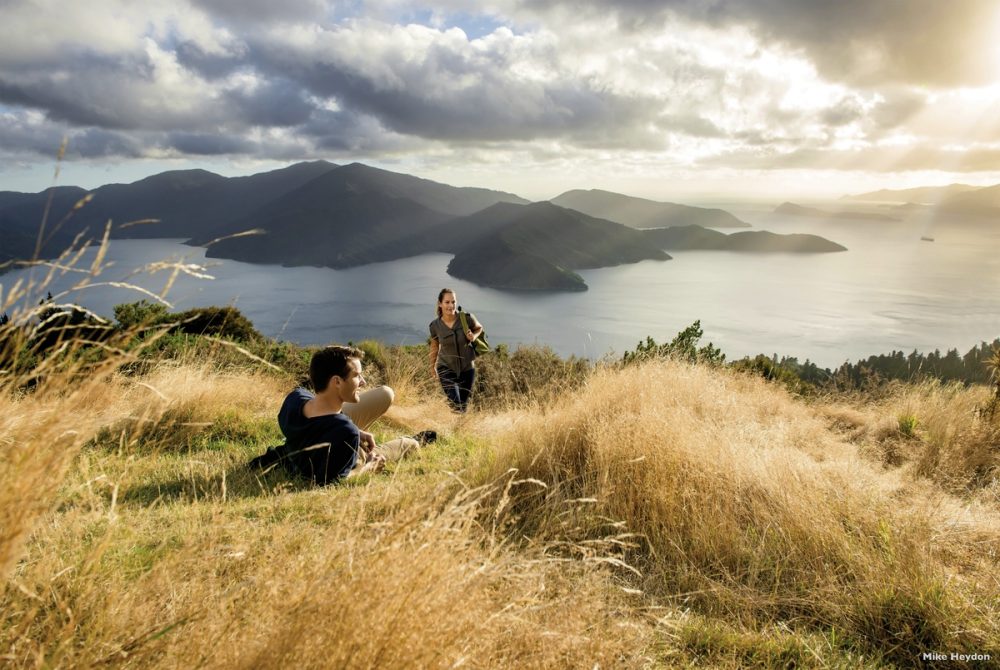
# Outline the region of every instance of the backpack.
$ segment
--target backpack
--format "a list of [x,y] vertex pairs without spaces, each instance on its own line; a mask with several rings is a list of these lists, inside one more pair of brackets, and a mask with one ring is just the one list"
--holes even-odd
[[[482,332],[476,340],[472,342],[472,346],[477,356],[482,355],[491,351],[491,347],[487,339],[485,328],[483,328]],[[469,330],[465,312],[459,309],[458,313],[461,321],[463,333]]]

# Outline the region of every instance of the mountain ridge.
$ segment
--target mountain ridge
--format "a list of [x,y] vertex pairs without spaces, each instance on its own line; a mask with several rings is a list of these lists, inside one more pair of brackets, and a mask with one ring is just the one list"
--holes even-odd
[[[178,237],[193,245],[207,247],[206,256],[256,263],[344,268],[438,251],[455,255],[448,267],[449,274],[487,286],[511,290],[587,290],[577,270],[670,258],[658,241],[680,244],[668,231],[694,219],[716,227],[749,227],[726,211],[652,201],[600,190],[570,191],[550,201],[532,202],[508,192],[475,187],[457,187],[356,162],[343,165],[313,160],[243,177],[226,177],[201,169],[167,171],[127,184],[107,184],[89,192],[77,187],[58,187],[34,195],[0,191],[0,262],[33,256],[42,206],[52,198],[52,212],[72,212],[42,248],[42,255],[57,255],[86,229],[95,238],[110,219],[115,222],[111,237],[143,238]],[[814,249],[808,244],[793,245],[781,236],[726,237],[703,226],[698,247],[691,247],[693,232],[679,248],[723,248],[742,251]],[[610,211],[617,219],[558,204],[575,198],[593,210]],[[122,227],[122,222],[139,219],[159,219],[152,225]],[[88,196],[90,201],[78,210],[73,206]]]
[[659,228],[680,225],[696,224],[705,227],[736,228],[750,226],[723,209],[703,208],[646,199],[598,189],[575,189],[563,193],[549,201],[557,205],[578,211],[595,217],[613,221],[635,228]]
[[955,183],[943,186],[920,187],[905,189],[882,189],[875,191],[858,194],[844,195],[840,200],[846,200],[876,202],[889,202],[927,204],[935,204],[949,197],[966,192],[978,190],[980,187]]

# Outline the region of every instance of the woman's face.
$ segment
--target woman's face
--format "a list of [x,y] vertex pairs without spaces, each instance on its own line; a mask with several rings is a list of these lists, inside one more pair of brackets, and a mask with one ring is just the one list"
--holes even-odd
[[443,315],[454,315],[456,311],[456,295],[453,293],[445,293],[439,305],[441,308]]

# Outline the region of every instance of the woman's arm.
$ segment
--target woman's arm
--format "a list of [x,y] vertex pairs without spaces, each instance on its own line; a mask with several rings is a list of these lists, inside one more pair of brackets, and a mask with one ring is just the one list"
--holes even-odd
[[439,341],[436,338],[432,338],[430,342],[430,361],[433,378],[438,378],[437,367],[437,362],[440,345]]
[[469,329],[466,333],[466,336],[469,342],[472,342],[481,335],[484,329],[482,325],[470,315],[469,319],[472,319],[472,324]]

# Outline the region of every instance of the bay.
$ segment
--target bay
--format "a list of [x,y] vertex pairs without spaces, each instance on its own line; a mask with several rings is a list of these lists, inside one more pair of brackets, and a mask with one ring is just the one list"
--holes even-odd
[[[672,252],[673,260],[580,271],[590,290],[581,293],[505,292],[481,287],[446,275],[449,254],[432,254],[343,270],[253,264],[206,258],[204,249],[182,245],[180,240],[112,240],[105,260],[110,266],[94,282],[129,282],[159,294],[167,283],[170,270],[150,271],[149,264],[167,260],[205,266],[208,279],[179,274],[166,297],[175,310],[211,305],[235,305],[267,336],[310,346],[372,338],[388,343],[423,344],[439,288],[455,288],[461,305],[486,324],[492,343],[549,345],[560,354],[593,357],[622,354],[648,335],[663,343],[697,319],[705,331],[703,342],[712,341],[732,359],[759,353],[795,356],[827,367],[892,350],[967,349],[1000,336],[1000,233],[983,227],[932,227],[917,221],[892,223],[778,216],[765,207],[725,202],[725,206],[758,229],[819,234],[849,247],[847,252],[830,254],[750,254],[712,251]],[[105,285],[72,290],[80,275],[57,273],[45,287],[31,296],[33,302],[50,290],[60,302],[74,302],[110,318],[114,305],[145,297],[133,290]],[[44,268],[20,269],[0,276],[4,298],[17,280],[40,282]],[[88,267],[96,250],[89,248],[77,267]],[[933,231],[934,242],[920,240]]]

